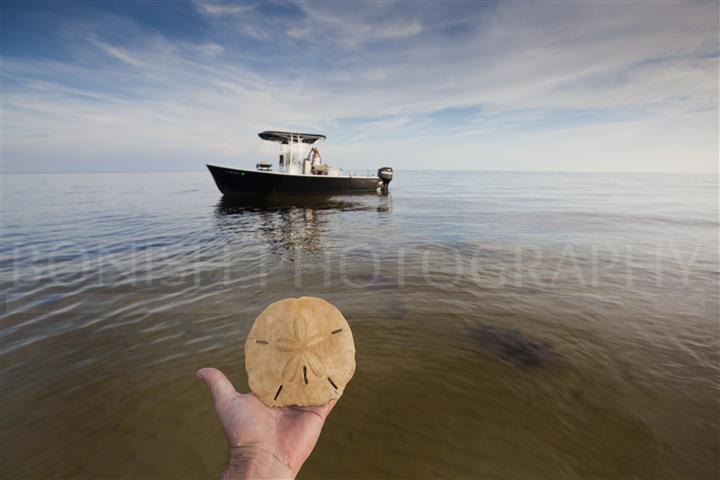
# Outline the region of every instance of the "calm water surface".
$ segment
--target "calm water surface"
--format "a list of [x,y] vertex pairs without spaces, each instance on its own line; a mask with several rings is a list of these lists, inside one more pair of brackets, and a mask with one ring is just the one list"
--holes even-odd
[[208,173],[9,175],[2,176],[2,412],[0,428],[3,478],[216,478],[223,469],[227,451],[205,387],[193,375],[198,367],[218,366],[242,392],[247,389],[242,346],[253,319],[269,303],[288,296],[317,295],[340,307],[353,329],[357,350],[357,372],[327,423],[316,450],[300,473],[305,478],[621,478],[634,477],[717,478],[719,471],[718,182],[713,176],[692,175],[397,172],[390,196],[276,197],[264,202],[222,200]]

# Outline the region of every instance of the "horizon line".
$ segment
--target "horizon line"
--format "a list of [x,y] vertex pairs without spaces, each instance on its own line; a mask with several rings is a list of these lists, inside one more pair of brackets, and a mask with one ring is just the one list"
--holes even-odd
[[[420,169],[416,169],[394,168],[395,171],[418,172],[476,172],[499,173],[561,173],[614,174],[682,174],[697,175],[701,174],[705,175],[710,174],[717,176],[720,171],[672,171],[624,170],[533,170],[515,169],[511,170],[493,169],[442,169],[438,168]],[[150,170],[88,170],[66,171],[3,171],[0,167],[0,176],[5,175],[25,175],[86,174],[117,174],[121,173],[134,174],[165,173],[197,173],[204,172],[204,169]],[[356,168],[354,169],[344,169],[351,171],[374,170],[374,168]],[[240,168],[238,167],[228,167],[231,168]]]

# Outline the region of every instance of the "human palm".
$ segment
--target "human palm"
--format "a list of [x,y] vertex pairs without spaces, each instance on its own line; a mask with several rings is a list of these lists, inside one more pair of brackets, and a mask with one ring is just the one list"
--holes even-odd
[[335,404],[334,400],[322,406],[314,407],[292,407],[274,408],[266,407],[251,393],[239,394],[221,371],[211,368],[205,368],[197,371],[197,376],[206,382],[210,388],[215,404],[215,408],[231,449],[230,465],[225,473],[226,478],[254,476],[258,477],[265,476],[275,478],[295,476],[314,448],[326,418]]

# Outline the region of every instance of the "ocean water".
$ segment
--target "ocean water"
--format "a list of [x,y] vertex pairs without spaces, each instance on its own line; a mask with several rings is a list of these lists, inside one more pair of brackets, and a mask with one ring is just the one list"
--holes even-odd
[[717,478],[720,449],[718,283],[718,181],[711,175],[460,172],[397,172],[389,196],[276,197],[241,201],[223,199],[206,173],[3,175],[1,215],[2,357],[1,461],[3,478],[218,478],[228,453],[205,386],[194,377],[196,368],[211,366],[222,369],[240,391],[247,391],[242,344],[255,317],[269,303],[288,296],[319,295],[341,308],[354,332],[358,370],[327,422],[317,447],[300,474],[306,478]]

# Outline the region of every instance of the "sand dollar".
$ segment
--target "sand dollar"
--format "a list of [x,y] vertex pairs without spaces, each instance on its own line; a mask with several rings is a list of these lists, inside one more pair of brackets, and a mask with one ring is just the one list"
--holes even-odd
[[337,308],[323,299],[312,297],[301,297],[281,300],[270,305],[256,318],[245,344],[245,362],[250,388],[265,405],[275,407],[295,405],[302,406],[322,405],[341,396],[355,369],[355,349],[351,330],[346,320]]

